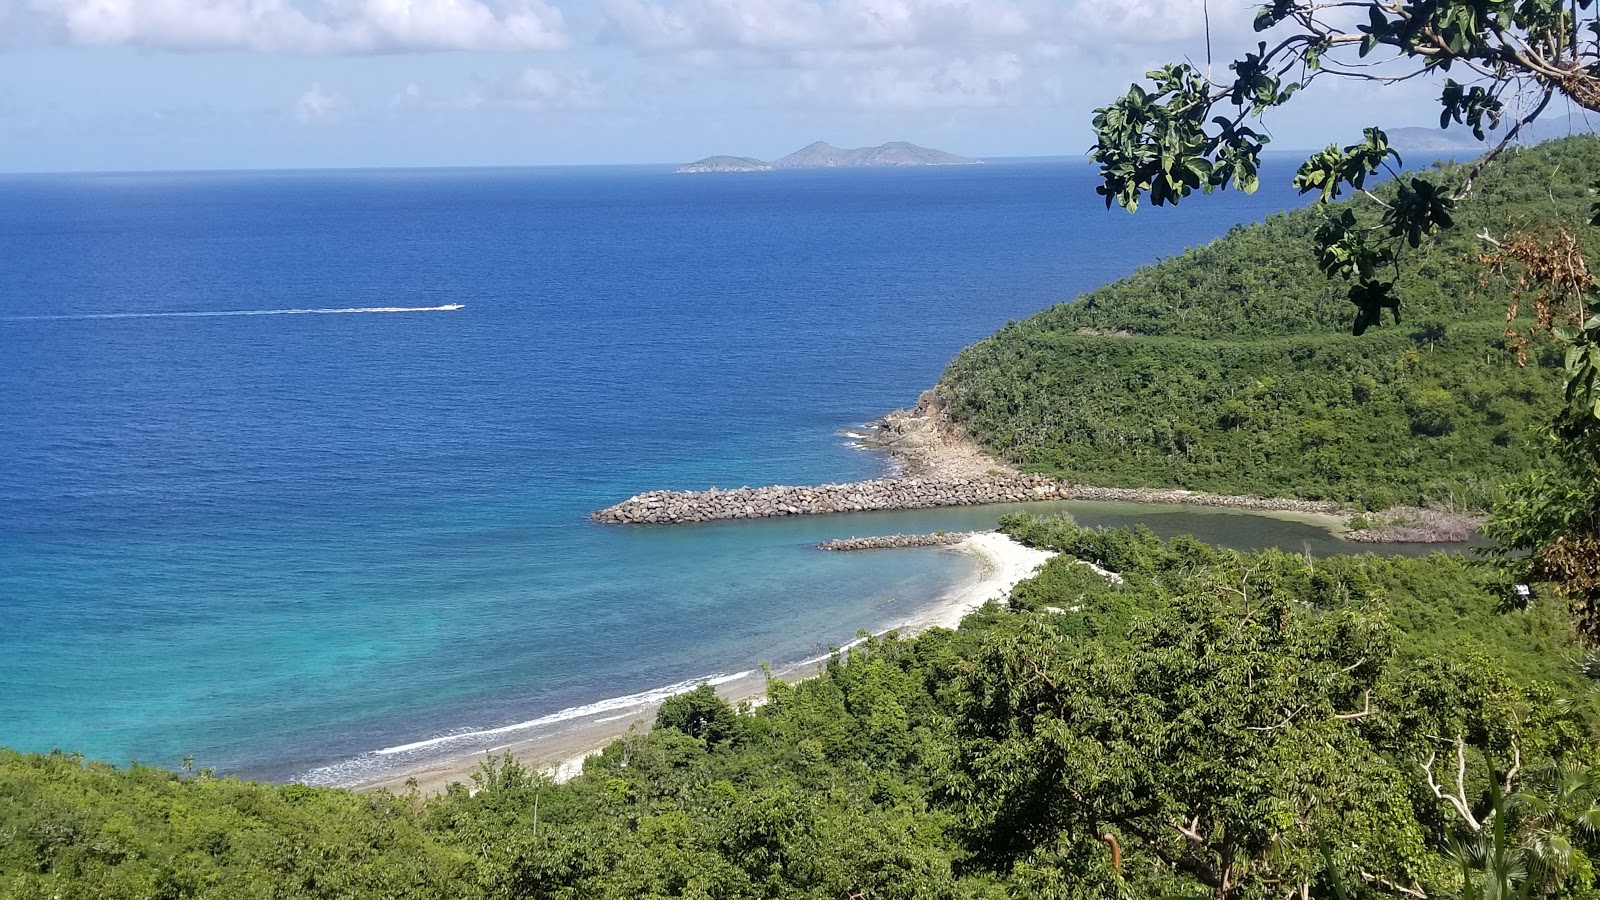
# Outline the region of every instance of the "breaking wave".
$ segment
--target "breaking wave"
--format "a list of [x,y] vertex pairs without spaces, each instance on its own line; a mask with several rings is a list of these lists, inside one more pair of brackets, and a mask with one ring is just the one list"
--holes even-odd
[[438,306],[416,307],[299,308],[251,310],[86,313],[79,314],[0,316],[0,321],[8,322],[164,318],[200,318],[249,316],[411,313],[455,311],[463,309],[465,304],[447,304]]

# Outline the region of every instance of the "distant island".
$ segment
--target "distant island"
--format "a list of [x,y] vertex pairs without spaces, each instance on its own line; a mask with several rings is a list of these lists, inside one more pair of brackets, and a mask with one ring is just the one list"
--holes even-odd
[[981,160],[961,156],[900,141],[887,143],[876,147],[843,149],[818,141],[779,159],[769,162],[749,157],[722,155],[711,156],[680,167],[676,171],[680,173],[746,172],[801,168],[885,167],[933,165],[960,165],[981,164]]

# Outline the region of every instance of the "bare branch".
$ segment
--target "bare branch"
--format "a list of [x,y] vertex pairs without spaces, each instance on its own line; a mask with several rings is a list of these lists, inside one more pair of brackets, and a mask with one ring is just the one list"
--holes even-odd
[[1427,900],[1428,895],[1419,888],[1415,887],[1408,888],[1389,880],[1362,870],[1359,874],[1363,881],[1420,900]]
[[1367,189],[1361,188],[1359,192],[1375,204],[1385,210],[1392,210],[1392,206]]
[[1478,177],[1490,163],[1502,153],[1519,135],[1522,128],[1537,118],[1544,110],[1554,95],[1553,88],[1546,88],[1541,99],[1532,111],[1518,120],[1495,147],[1478,159],[1468,171],[1460,186],[1453,194],[1452,199],[1459,200],[1468,194],[1473,188]]
[[1511,794],[1514,780],[1519,773],[1522,765],[1519,743],[1513,738],[1512,742],[1513,764],[1506,774],[1502,786],[1502,794]]
[[1339,670],[1339,674],[1348,674],[1360,667],[1368,662],[1368,658],[1364,656],[1352,664]]
[[1465,745],[1462,737],[1456,736],[1455,741],[1458,761],[1456,794],[1447,794],[1434,777],[1432,768],[1437,756],[1437,751],[1431,752],[1426,762],[1420,764],[1423,770],[1430,788],[1436,797],[1452,806],[1462,818],[1473,832],[1482,832],[1483,824],[1473,815],[1465,796]]

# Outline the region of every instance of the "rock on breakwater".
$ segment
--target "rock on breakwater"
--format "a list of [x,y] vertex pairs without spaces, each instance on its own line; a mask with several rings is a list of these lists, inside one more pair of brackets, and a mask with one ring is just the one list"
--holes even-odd
[[883,549],[896,549],[920,547],[946,546],[960,543],[971,537],[974,532],[938,532],[940,533],[911,535],[903,534],[880,536],[858,537],[826,541],[818,544],[817,548],[821,550],[843,552]]
[[998,473],[948,478],[890,478],[859,482],[813,486],[777,486],[699,491],[656,491],[644,493],[591,514],[593,520],[608,524],[681,524],[712,521],[850,512],[913,509],[1054,500],[1100,500],[1199,505],[1269,511],[1340,513],[1338,505],[1329,502],[1215,495],[1189,491],[1099,487],[1069,484],[1044,475],[1024,473]]

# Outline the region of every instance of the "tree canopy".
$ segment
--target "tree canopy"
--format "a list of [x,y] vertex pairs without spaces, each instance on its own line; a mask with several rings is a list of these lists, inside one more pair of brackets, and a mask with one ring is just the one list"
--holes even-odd
[[[1509,119],[1496,144],[1470,167],[1448,179],[1416,174],[1398,179],[1392,198],[1374,201],[1382,211],[1377,223],[1362,222],[1351,209],[1329,217],[1317,237],[1319,268],[1348,282],[1347,297],[1357,308],[1353,327],[1357,334],[1379,321],[1383,310],[1398,315],[1400,303],[1391,274],[1402,246],[1417,247],[1425,238],[1454,225],[1454,209],[1482,171],[1559,93],[1585,109],[1600,110],[1600,28],[1589,11],[1595,0],[1273,0],[1257,14],[1253,27],[1267,38],[1228,65],[1229,76],[1216,79],[1182,62],[1148,72],[1149,85],[1133,85],[1125,96],[1096,111],[1094,159],[1100,163],[1105,201],[1133,210],[1146,195],[1154,205],[1175,203],[1195,192],[1230,187],[1253,192],[1258,184],[1261,151],[1271,138],[1256,128],[1267,112],[1304,96],[1315,83],[1332,78],[1394,84],[1421,78],[1442,78],[1440,125],[1468,128],[1480,139]],[[1381,128],[1368,127],[1359,141],[1318,151],[1301,163],[1294,186],[1326,203],[1348,190],[1369,195],[1368,183],[1382,171],[1395,176],[1399,157]]]
[[[1329,897],[1330,873],[1370,897],[1450,897],[1489,870],[1480,858],[1464,874],[1451,846],[1483,843],[1503,821],[1521,883],[1538,897],[1592,897],[1597,836],[1593,684],[1567,661],[1577,650],[1561,604],[1547,599],[1506,611],[1487,572],[1454,555],[1416,559],[1229,552],[1186,539],[1164,542],[1143,529],[1096,531],[1062,520],[1010,517],[1002,527],[1025,542],[1062,552],[1008,599],[969,616],[960,629],[874,639],[831,658],[810,681],[770,684],[768,704],[738,712],[702,690],[671,706],[660,728],[617,740],[563,785],[506,758],[489,758],[471,783],[432,798],[267,784],[0,751],[0,898],[670,898],[964,898],[1284,897],[1292,892]],[[1114,584],[1077,560],[1120,571]],[[712,739],[711,722],[731,729],[728,739]]]
[[[1381,127],[1367,127],[1359,141],[1319,151],[1301,162],[1293,184],[1327,212],[1312,241],[1317,269],[1343,286],[1344,296],[1355,308],[1352,329],[1357,336],[1388,317],[1398,322],[1409,299],[1398,285],[1406,255],[1457,226],[1460,207],[1486,171],[1558,97],[1589,111],[1600,111],[1600,11],[1594,0],[1271,0],[1255,17],[1254,28],[1267,39],[1229,64],[1223,78],[1181,62],[1152,71],[1122,97],[1095,112],[1093,157],[1100,165],[1105,202],[1134,210],[1144,196],[1157,206],[1231,186],[1250,192],[1258,183],[1261,150],[1270,138],[1257,128],[1270,110],[1305,98],[1317,82],[1336,79],[1395,84],[1422,78],[1439,82],[1440,127],[1462,127],[1493,141],[1471,165],[1450,172],[1400,174],[1400,160]],[[1502,231],[1486,229],[1475,236],[1484,247],[1475,257],[1486,279],[1500,279],[1510,287],[1507,334],[1520,356],[1529,336],[1515,320],[1531,306],[1533,332],[1551,335],[1563,349],[1563,388],[1552,428],[1554,464],[1516,484],[1492,531],[1520,576],[1548,582],[1571,600],[1581,628],[1600,642],[1600,315],[1593,313],[1594,278],[1572,223],[1557,217]],[[1329,204],[1349,190],[1368,204],[1334,210]],[[1380,195],[1371,186],[1381,173],[1392,177],[1390,192]],[[1586,220],[1600,224],[1600,204]]]
[[[1472,232],[1485,228],[1503,234],[1552,217],[1580,223],[1591,205],[1590,183],[1600,178],[1600,139],[1580,136],[1507,151],[1455,213],[1462,227],[1438,235],[1408,256],[1397,284],[1407,298],[1407,321],[1356,337],[1341,332],[1348,306],[1315,266],[1315,235],[1324,217],[1364,203],[1350,199],[1275,215],[1006,327],[961,352],[940,380],[948,412],[992,452],[1017,464],[1090,483],[1132,486],[1176,486],[1213,492],[1330,499],[1374,509],[1439,503],[1484,509],[1496,502],[1502,484],[1536,469],[1550,445],[1541,432],[1560,409],[1565,351],[1546,336],[1525,345],[1505,335],[1512,288],[1461,261],[1483,248]],[[1533,304],[1526,304],[1511,324],[1522,333],[1535,329]],[[1578,230],[1584,252],[1600,252],[1600,228]],[[1393,186],[1376,185],[1373,194],[1385,197]],[[1459,167],[1431,169],[1442,178]]]

